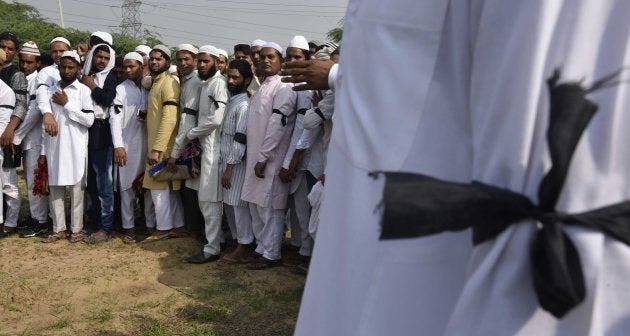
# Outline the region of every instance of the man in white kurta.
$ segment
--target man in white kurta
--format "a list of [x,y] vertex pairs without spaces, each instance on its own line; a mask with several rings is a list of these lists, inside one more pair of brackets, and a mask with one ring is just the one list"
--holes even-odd
[[71,193],[71,221],[72,241],[79,241],[86,237],[82,234],[84,209],[83,200],[83,191],[85,183],[87,156],[88,129],[94,121],[94,116],[90,89],[78,81],[80,59],[76,52],[67,51],[62,54],[59,64],[60,81],[48,89],[48,94],[52,110],[51,115],[56,122],[57,128],[45,128],[46,132],[43,136],[42,149],[40,160],[45,160],[48,167],[48,181],[50,192],[49,198],[53,221],[53,234],[43,241],[52,242],[65,237],[66,224],[65,219],[64,201],[65,187],[70,185]]
[[[116,94],[113,112],[110,117],[114,150],[114,161],[117,180],[115,184],[120,194],[121,206],[121,222],[125,233],[123,240],[128,243],[135,242],[134,208],[137,192],[133,187],[134,180],[144,171],[147,148],[147,135],[146,124],[141,114],[147,110],[148,92],[141,84],[143,72],[143,59],[140,54],[134,52],[124,55],[123,66],[128,78],[116,87]],[[143,195],[146,224],[147,228],[155,228],[155,212],[150,193],[145,191]]]
[[23,152],[24,170],[24,175],[26,182],[30,213],[32,219],[28,224],[28,228],[20,231],[20,235],[24,237],[28,237],[46,233],[49,219],[48,196],[39,195],[33,195],[34,175],[34,171],[37,167],[37,162],[41,151],[42,131],[42,116],[37,106],[36,97],[38,71],[36,67],[39,65],[39,50],[34,42],[25,42],[19,54],[20,60],[20,68],[26,75],[28,82],[28,107],[26,116],[15,133],[14,141],[14,145],[21,146]]
[[[469,231],[412,239],[379,241],[379,212],[374,212],[382,197],[383,179],[371,179],[365,173],[376,170],[416,172],[451,181],[467,182],[474,180],[520,193],[536,201],[538,184],[550,166],[546,132],[550,107],[546,81],[557,68],[562,68],[561,81],[582,83],[586,87],[629,64],[630,23],[626,19],[630,3],[618,0],[598,1],[487,1],[383,2],[373,1],[350,1],[344,29],[344,55],[339,68],[335,123],[326,172],[327,194],[323,206],[321,223],[297,327],[296,335],[336,334],[355,335],[409,334],[446,335],[625,335],[630,327],[630,292],[628,286],[630,247],[598,230],[570,226],[564,230],[577,248],[585,275],[586,298],[560,320],[538,306],[528,257],[531,240],[538,226],[534,220],[516,223],[491,240],[475,247],[471,255]],[[583,212],[629,199],[628,171],[629,157],[623,148],[630,140],[627,130],[630,89],[625,72],[617,84],[588,96],[600,108],[578,143],[557,208],[566,213]],[[376,73],[370,64],[378,63],[384,54],[365,54],[365,48],[383,50],[405,49]],[[401,76],[378,76],[395,71]]]
[[[180,95],[180,118],[178,128],[178,132],[169,159],[169,165],[173,165],[171,169],[175,169],[174,165],[176,160],[180,157],[186,141],[188,132],[197,125],[199,106],[199,101],[201,86],[201,81],[196,70],[198,49],[190,44],[180,44],[177,49],[176,57],[177,61],[177,70],[181,78],[180,83],[181,92]],[[186,223],[186,228],[196,236],[204,231],[204,219],[198,204],[198,194],[200,179],[198,177],[185,180],[184,186],[180,192],[184,209],[184,219]]]
[[[3,132],[6,127],[13,112],[16,100],[14,91],[8,85],[2,81],[0,81],[0,131]],[[4,223],[1,231],[0,229],[0,237],[4,237],[15,232],[15,228],[18,224],[7,223],[6,218],[2,215],[3,205],[0,205],[0,219],[3,219]],[[5,183],[9,183],[11,181],[4,181],[8,178],[7,174],[2,174],[0,177],[0,186],[4,187]],[[0,54],[0,63],[4,63],[5,54],[3,50]],[[0,165],[3,159],[3,154],[0,154]],[[3,192],[0,196],[0,202],[1,202],[4,194]]]
[[252,214],[252,225],[258,244],[255,251],[262,255],[247,266],[251,269],[262,269],[281,264],[281,246],[283,237],[284,213],[287,203],[289,184],[281,181],[278,175],[290,143],[291,134],[295,121],[295,114],[296,94],[292,89],[292,85],[281,82],[279,74],[282,57],[282,48],[274,42],[268,42],[261,50],[261,68],[265,79],[250,104],[247,129],[247,151],[246,174],[241,196],[244,201],[250,202],[250,207]]
[[187,259],[188,263],[203,263],[216,260],[220,257],[220,244],[222,237],[221,227],[222,211],[222,189],[220,181],[220,130],[225,112],[225,107],[229,97],[226,80],[216,68],[215,63],[219,56],[218,50],[214,46],[207,45],[199,48],[197,59],[198,72],[202,82],[199,103],[198,124],[188,132],[187,139],[198,139],[202,148],[200,182],[198,195],[200,208],[203,214],[205,222],[205,231],[207,243],[203,248],[202,252]]
[[223,188],[223,205],[230,228],[238,243],[236,250],[222,258],[223,262],[239,263],[243,261],[247,253],[247,246],[253,242],[252,222],[248,204],[240,198],[245,175],[246,134],[249,105],[249,101],[246,90],[254,76],[250,64],[244,60],[235,60],[229,63],[227,71],[227,78],[228,86],[231,96],[226,107],[226,111],[221,131],[221,181]]

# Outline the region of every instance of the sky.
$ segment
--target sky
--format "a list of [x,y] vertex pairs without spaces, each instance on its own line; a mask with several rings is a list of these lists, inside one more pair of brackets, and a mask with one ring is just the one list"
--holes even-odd
[[[210,44],[227,51],[231,53],[233,45],[240,43],[248,43],[255,39],[275,42],[285,48],[294,35],[303,35],[310,41],[326,42],[326,31],[338,26],[345,13],[348,0],[261,0],[180,0],[176,1],[156,0],[142,0],[139,12],[142,28],[157,34],[159,39],[169,46],[174,47],[181,43],[190,43],[198,46]],[[98,31],[119,32],[122,19],[122,0],[103,1],[95,0],[61,0],[65,28],[73,28],[89,31]],[[36,8],[43,17],[54,23],[60,24],[57,0],[18,0]]]

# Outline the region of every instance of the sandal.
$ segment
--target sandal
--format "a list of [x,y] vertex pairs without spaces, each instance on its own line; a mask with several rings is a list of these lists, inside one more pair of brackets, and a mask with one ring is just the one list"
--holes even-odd
[[125,229],[122,239],[125,244],[132,244],[136,243],[136,238],[135,229],[133,228],[131,229]]
[[71,243],[75,243],[85,241],[88,236],[82,231],[76,233],[72,233],[70,237],[70,241]]
[[179,227],[181,228],[176,228],[171,230],[168,235],[168,238],[183,238],[190,237],[190,233],[186,229],[185,227]]
[[110,234],[104,231],[100,230],[84,238],[84,241],[89,244],[93,244],[102,243],[107,241],[110,240],[111,236]]
[[155,231],[144,240],[146,242],[156,241],[165,239],[169,238],[169,230],[153,230]]
[[53,243],[57,241],[62,239],[66,239],[66,232],[62,231],[58,232],[55,232],[42,239],[42,243]]

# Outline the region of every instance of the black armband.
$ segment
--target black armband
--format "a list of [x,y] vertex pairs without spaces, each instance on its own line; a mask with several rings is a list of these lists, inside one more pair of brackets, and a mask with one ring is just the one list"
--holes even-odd
[[280,114],[281,116],[281,120],[282,126],[286,126],[287,122],[287,120],[288,116],[284,114],[277,109],[273,109],[272,113],[276,114]]
[[235,141],[244,145],[248,144],[247,143],[246,139],[246,135],[243,133],[235,133],[234,137],[234,141]]

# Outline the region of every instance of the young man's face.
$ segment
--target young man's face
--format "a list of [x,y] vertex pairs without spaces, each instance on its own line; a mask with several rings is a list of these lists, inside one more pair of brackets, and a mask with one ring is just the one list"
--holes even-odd
[[244,80],[238,69],[227,69],[227,79],[228,89],[232,95],[235,95],[244,92],[249,83]]
[[156,50],[155,51],[151,51],[150,55],[149,64],[149,69],[152,75],[156,75],[161,73],[167,70],[170,66],[170,62],[168,58],[164,57],[162,53]]
[[196,66],[197,62],[196,57],[191,53],[185,50],[181,50],[176,53],[176,62],[178,71],[180,76],[186,76],[193,72]]
[[247,55],[242,51],[238,51],[234,53],[235,59],[241,60],[245,60],[252,64],[252,60],[249,55]]
[[138,62],[138,61],[132,59],[128,59],[123,62],[123,68],[126,75],[129,80],[133,81],[137,81],[142,79],[143,75],[143,65]]
[[205,53],[200,53],[197,58],[197,68],[200,78],[207,78],[213,75],[216,70],[215,63],[215,58],[209,54]]
[[80,66],[72,59],[68,57],[60,58],[58,69],[62,80],[67,83],[72,83],[77,77],[80,71]]
[[56,64],[57,62],[58,64],[60,58],[64,51],[68,51],[70,47],[66,44],[62,42],[55,42],[50,45],[51,51],[51,56]]
[[106,68],[109,63],[110,59],[110,53],[102,50],[97,51],[93,56],[92,68],[94,72],[98,72],[102,71]]
[[306,59],[303,50],[293,47],[288,47],[286,50],[286,56],[284,61],[286,62],[304,60]]
[[227,58],[223,55],[219,55],[219,56],[216,62],[216,66],[217,70],[223,73],[223,72],[227,67]]
[[260,64],[259,69],[264,76],[271,76],[275,75],[280,72],[282,61],[277,52],[274,48],[267,47],[262,49],[260,53]]
[[258,67],[261,57],[260,53],[261,51],[261,47],[259,46],[254,46],[252,47],[251,48],[251,52],[250,56],[252,60],[253,65],[256,67]]
[[24,54],[20,53],[19,56],[19,65],[20,71],[24,73],[27,76],[37,70],[40,64],[35,55]]
[[0,40],[0,48],[4,50],[6,54],[6,59],[5,64],[11,63],[16,54],[17,47],[13,41],[11,40]]

